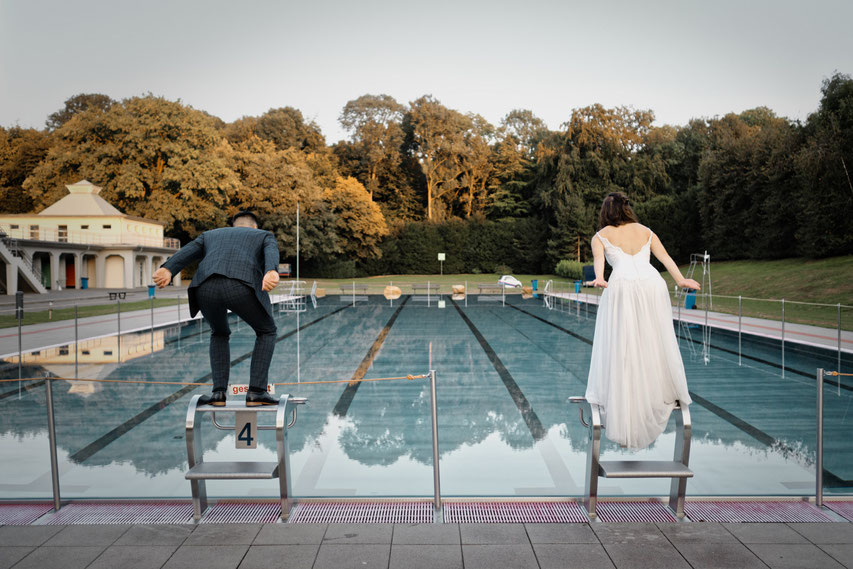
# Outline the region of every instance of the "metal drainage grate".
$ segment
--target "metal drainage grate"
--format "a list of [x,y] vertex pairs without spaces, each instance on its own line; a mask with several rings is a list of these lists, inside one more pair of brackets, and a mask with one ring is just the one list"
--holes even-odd
[[793,501],[787,502],[756,501],[738,502],[704,502],[699,501],[685,503],[685,512],[692,521],[697,522],[705,521],[714,522],[828,522],[834,521],[821,512],[819,508],[809,503]]
[[18,503],[16,504],[0,504],[0,525],[27,525],[31,523],[52,510],[52,503]]
[[829,502],[824,502],[824,505],[836,513],[848,520],[853,522],[853,502],[849,501],[833,501]]
[[59,511],[50,516],[45,523],[49,525],[82,524],[175,524],[192,523],[192,504],[183,502],[143,502],[129,501],[127,502],[95,503],[72,503],[62,507]]
[[675,522],[676,519],[665,505],[659,502],[599,502],[597,505],[597,512],[600,519],[604,522]]
[[313,502],[296,504],[288,519],[288,523],[433,523],[434,519],[433,507],[431,502],[394,502],[382,503]]
[[443,504],[445,522],[450,523],[584,523],[589,521],[582,508],[576,502],[484,502],[466,503],[452,502]]
[[281,511],[281,501],[263,502],[219,501],[207,511],[201,520],[201,524],[224,523],[274,523],[279,519]]

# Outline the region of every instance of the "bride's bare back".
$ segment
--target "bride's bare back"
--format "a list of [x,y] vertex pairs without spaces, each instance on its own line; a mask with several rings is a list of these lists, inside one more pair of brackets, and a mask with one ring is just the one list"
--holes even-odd
[[620,249],[627,254],[634,255],[640,251],[649,241],[650,230],[638,223],[629,223],[618,226],[608,226],[602,229],[599,233],[604,237],[612,244]]

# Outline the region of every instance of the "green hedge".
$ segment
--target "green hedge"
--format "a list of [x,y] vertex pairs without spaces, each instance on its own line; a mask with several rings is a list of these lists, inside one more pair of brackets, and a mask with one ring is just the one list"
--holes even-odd
[[583,276],[583,263],[576,261],[564,259],[558,262],[555,269],[555,274],[561,277],[572,280],[582,280]]

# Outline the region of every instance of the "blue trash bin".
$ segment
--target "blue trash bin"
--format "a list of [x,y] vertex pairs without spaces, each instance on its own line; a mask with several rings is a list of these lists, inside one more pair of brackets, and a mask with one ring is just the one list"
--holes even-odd
[[148,285],[148,297],[150,298],[154,298],[155,296],[155,285],[151,284],[153,285]]
[[538,287],[538,279],[532,279],[531,282],[532,289],[533,291],[537,291]]
[[88,277],[81,277],[81,289],[88,289]]
[[696,290],[690,290],[685,296],[685,309],[696,309]]
[[575,289],[575,293],[580,293],[581,291],[582,281],[575,281],[574,284]]

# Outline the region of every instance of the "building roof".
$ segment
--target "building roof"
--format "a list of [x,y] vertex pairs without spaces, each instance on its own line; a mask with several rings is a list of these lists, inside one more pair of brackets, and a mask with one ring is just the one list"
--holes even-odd
[[86,180],[81,181],[67,186],[69,194],[37,214],[40,216],[50,215],[73,216],[126,216],[124,214],[98,195],[102,189]]

